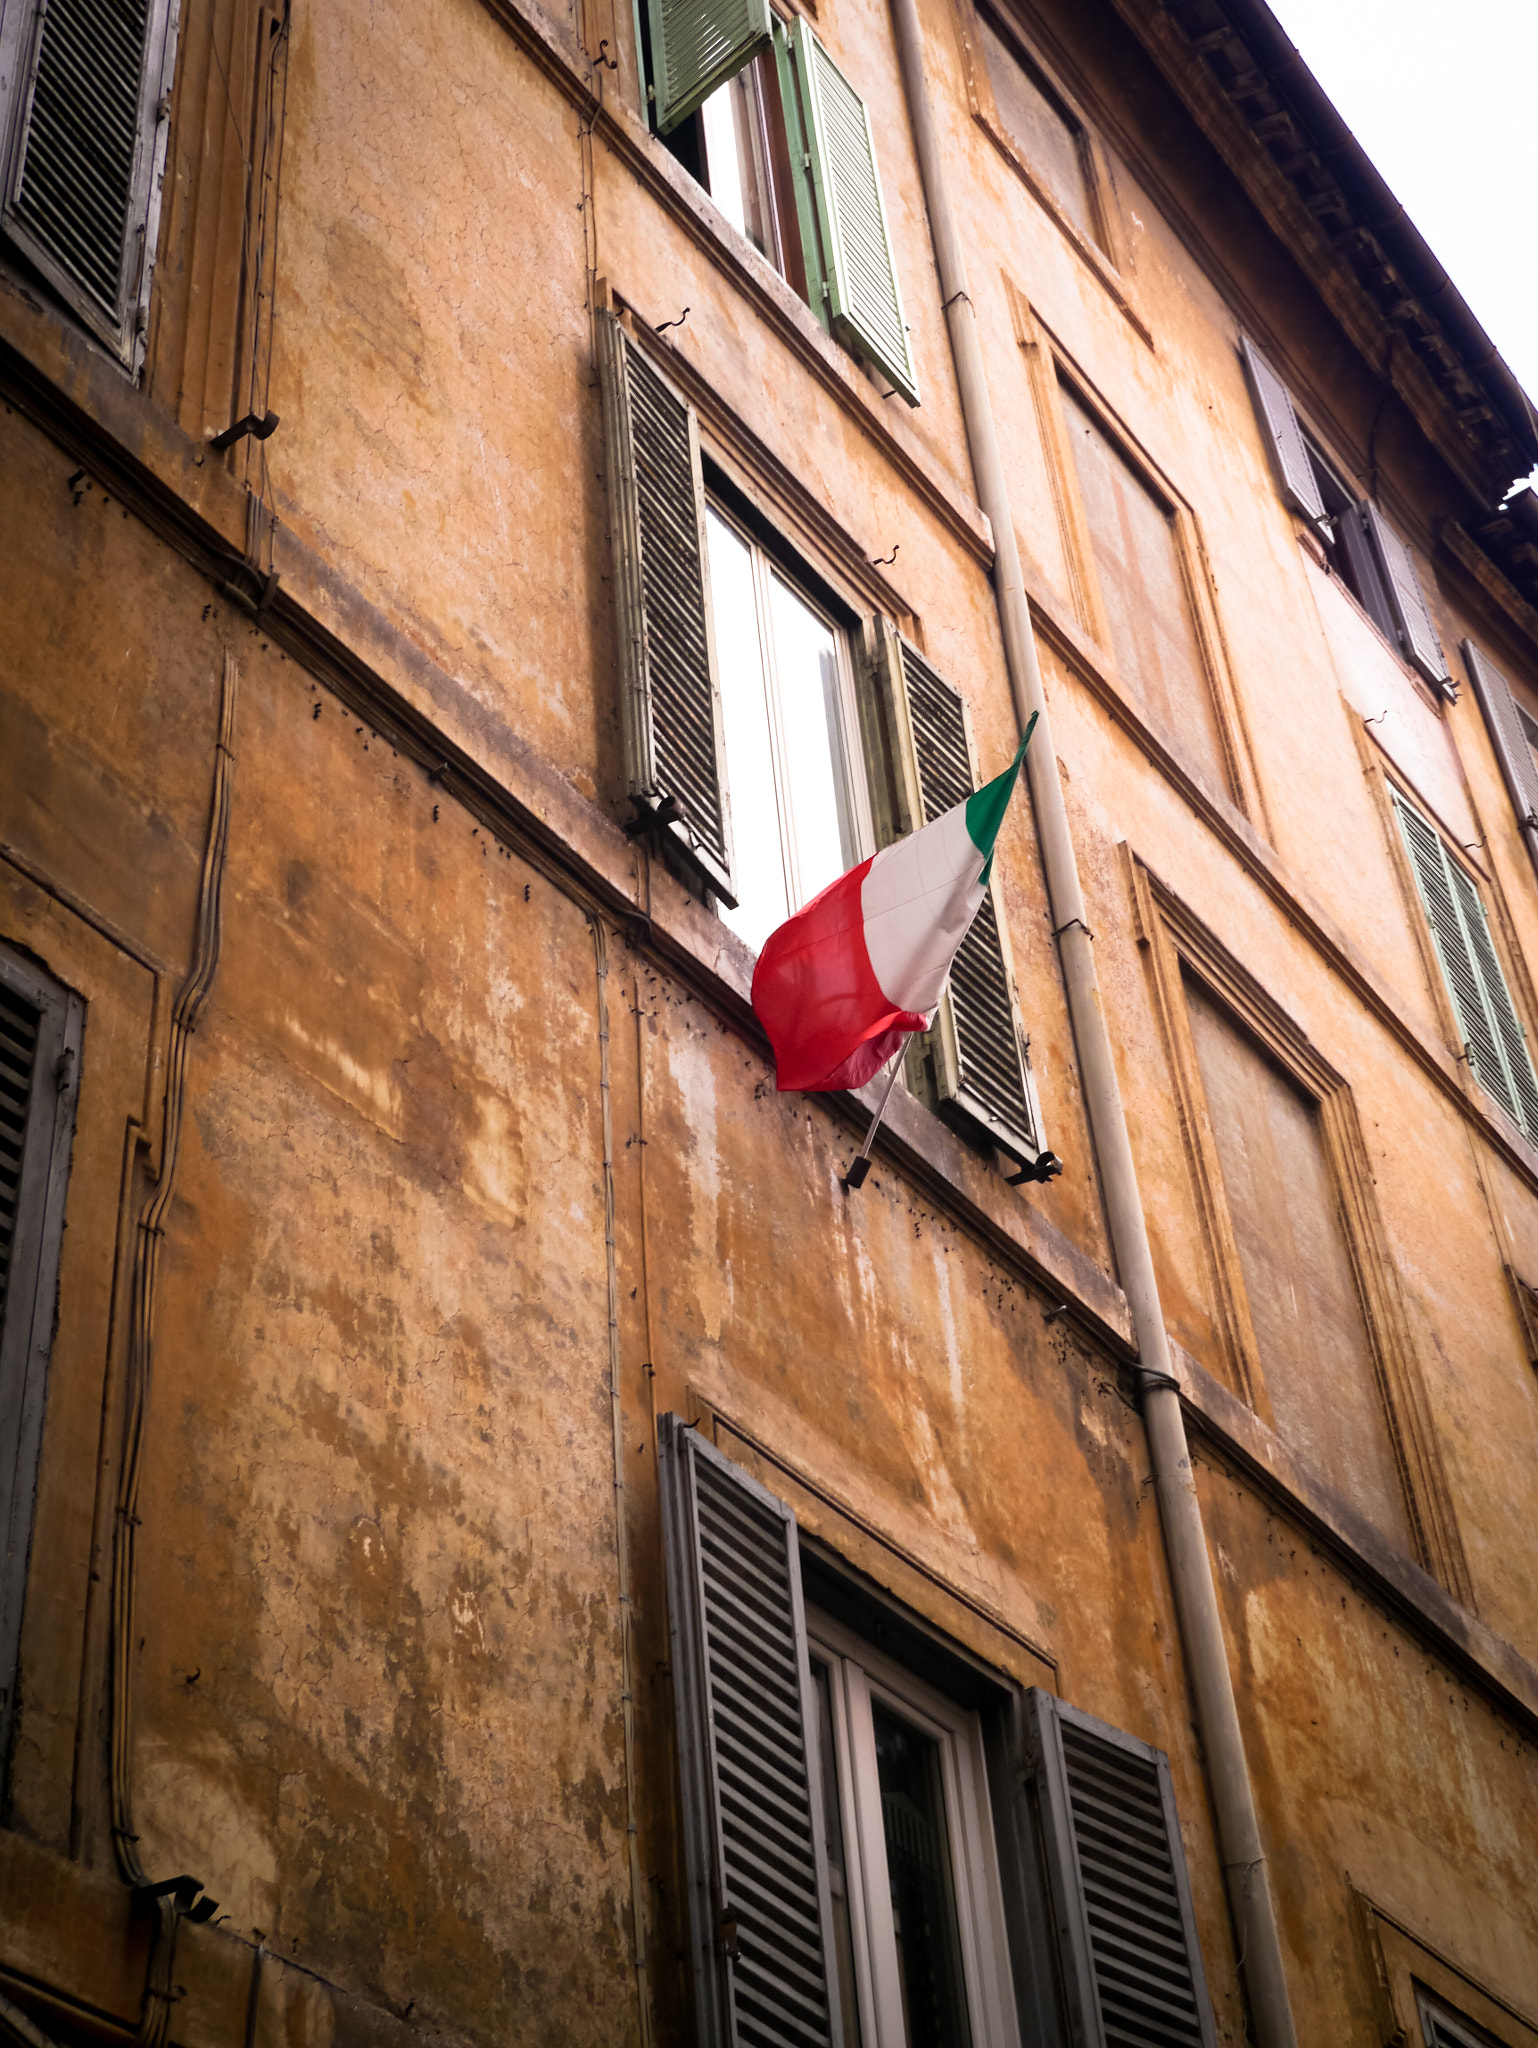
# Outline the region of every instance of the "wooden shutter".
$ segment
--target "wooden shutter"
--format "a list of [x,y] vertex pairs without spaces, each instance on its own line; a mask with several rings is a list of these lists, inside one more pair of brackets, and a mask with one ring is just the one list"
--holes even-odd
[[1538,770],[1518,706],[1504,674],[1467,638],[1462,649],[1506,784],[1533,858],[1538,865]]
[[1450,683],[1446,661],[1409,551],[1369,500],[1359,506],[1359,517],[1380,566],[1384,591],[1390,614],[1390,630],[1406,658],[1429,683],[1439,690]]
[[[1030,1178],[1058,1170],[1054,1156],[1045,1150],[1039,1102],[1031,1069],[996,876],[961,948],[929,1039],[939,1097],[980,1127],[992,1142],[1018,1160]],[[964,699],[889,622],[878,620],[877,676],[890,727],[895,806],[886,838],[911,831],[965,801],[979,785]]]
[[630,794],[729,905],[734,905],[730,819],[723,777],[724,745],[709,582],[704,495],[695,412],[648,360],[611,313],[598,316],[599,363],[606,434],[611,533],[620,651],[625,751]]
[[1241,337],[1241,346],[1259,416],[1268,440],[1286,501],[1318,528],[1327,525],[1327,514],[1289,392],[1268,363],[1247,337]]
[[920,401],[877,167],[873,133],[867,109],[803,18],[776,38],[810,293],[818,314],[848,348],[880,369],[911,406]]
[[57,1296],[58,1257],[77,1087],[82,1012],[79,1002],[20,959],[0,950],[0,1544],[0,1760],[8,1753],[18,1651],[44,1414],[47,1371]]
[[1538,1086],[1523,1029],[1510,995],[1478,890],[1460,863],[1454,861],[1434,827],[1395,789],[1392,796],[1467,1054],[1478,1082],[1534,1143],[1538,1143]]
[[702,2048],[838,2048],[843,2035],[828,1979],[832,1929],[822,1798],[795,1520],[786,1506],[673,1415],[663,1416],[659,1433],[673,1687],[677,1718],[698,2038]]
[[172,60],[170,0],[48,0],[31,14],[12,73],[19,86],[12,107],[13,139],[3,207],[6,230],[80,316],[125,359],[134,360],[140,345],[140,316],[146,306],[165,147]]
[[1026,1696],[1033,1788],[1069,2020],[1073,2048],[1215,2048],[1215,2038],[1168,1765],[1164,1754],[1034,1688]]
[[655,127],[666,135],[697,109],[718,88],[744,67],[771,42],[772,18],[768,0],[647,0],[652,55]]

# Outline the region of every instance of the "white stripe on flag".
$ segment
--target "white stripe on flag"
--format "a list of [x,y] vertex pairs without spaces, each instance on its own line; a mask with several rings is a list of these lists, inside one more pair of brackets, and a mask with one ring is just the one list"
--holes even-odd
[[893,1006],[929,1016],[938,1004],[956,952],[986,894],[978,882],[984,859],[967,832],[965,803],[875,855],[861,887],[861,905],[867,954],[879,986]]

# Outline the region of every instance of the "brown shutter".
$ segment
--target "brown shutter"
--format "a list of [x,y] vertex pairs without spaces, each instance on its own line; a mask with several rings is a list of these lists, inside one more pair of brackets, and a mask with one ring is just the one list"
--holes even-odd
[[1410,552],[1369,500],[1360,506],[1361,521],[1379,560],[1390,616],[1391,633],[1406,658],[1432,687],[1453,695],[1446,662]]
[[[975,922],[960,948],[928,1042],[940,1101],[1020,1164],[1020,1178],[1045,1179],[1062,1169],[1043,1141],[1041,1117],[995,874]],[[890,732],[893,777],[890,838],[928,823],[970,796],[979,785],[964,699],[889,622],[877,620],[877,674]]]
[[1318,528],[1327,524],[1327,514],[1289,392],[1256,347],[1245,337],[1241,337],[1241,346],[1261,424],[1265,431],[1286,501]]
[[833,1940],[822,1792],[795,1520],[789,1508],[670,1413],[659,1419],[659,1448],[673,1685],[678,1735],[697,2033],[700,2048],[841,2048],[840,2011],[827,1982]]
[[696,414],[607,311],[598,315],[599,364],[606,435],[610,517],[621,671],[625,749],[630,795],[728,904],[734,904],[730,820],[723,775],[724,751]]

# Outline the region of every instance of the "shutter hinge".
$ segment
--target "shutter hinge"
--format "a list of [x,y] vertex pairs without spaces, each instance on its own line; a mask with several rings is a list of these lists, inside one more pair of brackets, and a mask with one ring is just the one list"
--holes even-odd
[[717,1952],[734,1961],[740,1959],[740,1929],[738,1917],[735,1909],[728,1907],[722,1911],[718,1925],[717,1938]]
[[64,1050],[59,1057],[55,1069],[56,1091],[61,1094],[67,1091],[72,1081],[76,1056],[76,1050],[71,1047]]
[[157,103],[156,110],[157,121],[165,121],[169,119],[171,111],[171,98],[169,93],[161,96]]

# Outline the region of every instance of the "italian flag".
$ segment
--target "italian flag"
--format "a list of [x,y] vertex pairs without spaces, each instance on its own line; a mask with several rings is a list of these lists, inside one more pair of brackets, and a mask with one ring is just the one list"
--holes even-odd
[[905,1035],[929,1028],[955,956],[985,897],[993,850],[1035,722],[1034,715],[1010,768],[955,808],[845,873],[771,934],[759,958],[752,983],[752,1004],[773,1045],[780,1092],[859,1089],[892,1057]]

